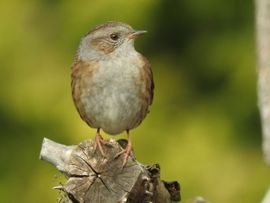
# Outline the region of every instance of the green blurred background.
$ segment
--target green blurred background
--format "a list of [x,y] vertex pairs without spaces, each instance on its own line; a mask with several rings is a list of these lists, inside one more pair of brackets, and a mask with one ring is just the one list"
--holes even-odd
[[116,0],[112,1],[104,0],[72,1],[56,0],[1,0],[0,5],[0,131],[1,135],[0,150],[1,163],[0,168],[0,203],[45,203],[57,201],[58,192],[50,189],[63,181],[56,169],[47,163],[38,159],[42,140],[45,136],[56,141],[70,145],[94,136],[94,131],[81,121],[71,100],[70,79],[70,67],[81,36],[97,24],[112,20],[123,21],[138,29],[147,29],[149,33],[136,41],[136,48],[150,59],[152,64],[156,86],[154,102],[150,113],[142,125],[132,132],[133,143],[138,160],[146,164],[160,163],[162,178],[166,180],[177,180],[181,182],[183,202],[188,202],[198,194],[213,203],[253,203],[261,200],[269,184],[270,177],[269,170],[265,165],[262,158],[260,121],[257,107],[256,90],[254,15],[253,1],[229,0],[224,1],[210,0]]

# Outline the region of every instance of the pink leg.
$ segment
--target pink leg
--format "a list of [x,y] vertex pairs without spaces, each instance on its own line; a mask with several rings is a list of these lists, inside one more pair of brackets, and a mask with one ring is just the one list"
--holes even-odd
[[117,154],[115,157],[117,158],[118,157],[123,154],[124,154],[125,158],[124,156],[123,169],[126,164],[128,159],[128,158],[130,155],[132,149],[131,138],[129,132],[129,130],[127,130],[128,142],[128,143],[125,149],[124,149],[118,153]]
[[100,134],[100,128],[98,128],[97,131],[95,138],[95,150],[98,148],[103,157],[104,155],[105,157],[105,154],[102,148],[101,144],[105,143],[104,142],[104,141],[101,135]]

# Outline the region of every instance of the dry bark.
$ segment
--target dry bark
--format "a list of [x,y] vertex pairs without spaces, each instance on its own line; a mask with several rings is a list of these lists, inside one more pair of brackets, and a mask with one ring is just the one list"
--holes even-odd
[[[264,158],[267,164],[270,165],[270,0],[256,0],[256,27],[257,59],[258,83],[258,89],[259,107],[261,118],[263,137],[263,146]],[[270,203],[270,187],[267,193],[261,203]]]
[[126,145],[126,140],[121,140],[117,141],[110,139],[103,147],[105,157],[97,150],[95,150],[95,140],[87,140],[82,142],[76,146],[65,146],[44,138],[40,158],[51,163],[67,177],[67,183],[62,186],[54,187],[65,192],[73,203],[151,203],[172,203],[180,201],[180,188],[179,183],[175,181],[171,182],[167,182],[160,180],[160,168],[158,164],[149,166],[145,166],[136,161],[133,151],[127,162],[123,168],[124,154],[115,159],[116,154],[120,152]]
[[256,0],[256,21],[257,41],[258,73],[258,87],[259,107],[261,115],[262,128],[263,132],[263,146],[264,156],[266,161],[270,166],[270,0]]

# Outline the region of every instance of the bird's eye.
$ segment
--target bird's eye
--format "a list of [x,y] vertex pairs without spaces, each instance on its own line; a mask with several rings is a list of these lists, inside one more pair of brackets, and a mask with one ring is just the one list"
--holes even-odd
[[110,35],[110,38],[115,41],[118,40],[119,36],[118,34],[114,33]]

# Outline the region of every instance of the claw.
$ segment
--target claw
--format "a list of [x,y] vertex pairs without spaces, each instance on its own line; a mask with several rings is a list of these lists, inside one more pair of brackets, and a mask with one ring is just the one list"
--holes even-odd
[[98,149],[102,155],[103,156],[105,157],[105,154],[102,148],[101,144],[105,144],[103,143],[105,142],[100,134],[100,130],[98,127],[95,139],[95,146],[94,148],[95,152],[98,147]]
[[122,155],[123,153],[124,155],[124,161],[122,167],[123,169],[127,163],[128,157],[130,156],[132,148],[131,139],[129,133],[129,132],[127,129],[128,143],[125,149],[124,149],[118,153],[116,154],[115,159]]

